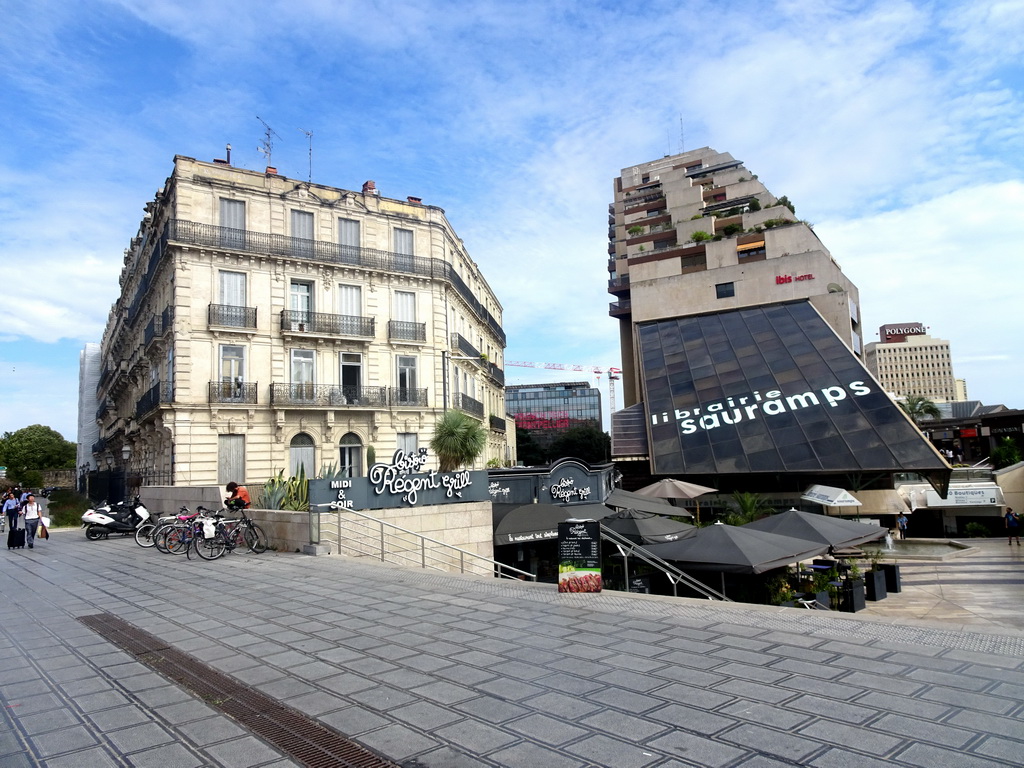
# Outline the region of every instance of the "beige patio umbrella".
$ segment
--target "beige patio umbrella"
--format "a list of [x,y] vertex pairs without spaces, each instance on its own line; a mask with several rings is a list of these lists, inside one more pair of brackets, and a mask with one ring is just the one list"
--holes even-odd
[[[665,478],[635,491],[638,495],[667,499],[695,499],[704,494],[716,492],[717,489],[696,484],[672,478]],[[699,524],[699,502],[698,500],[696,520]]]

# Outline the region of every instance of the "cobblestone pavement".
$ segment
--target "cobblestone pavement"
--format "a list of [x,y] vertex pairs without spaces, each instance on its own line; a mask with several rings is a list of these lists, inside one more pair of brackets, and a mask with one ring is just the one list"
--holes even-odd
[[[66,530],[34,548],[0,554],[0,649],[7,661],[0,683],[0,765],[90,768],[108,766],[289,766],[298,764],[205,702],[154,671],[82,624],[76,617],[106,613],[119,617],[407,768],[530,768],[756,766],[973,768],[1022,765],[1024,750],[1024,635],[1013,609],[1021,603],[1021,558],[987,543],[980,553],[955,563],[957,584],[944,584],[941,564],[906,567],[908,590],[855,615],[607,593],[563,596],[544,585],[414,571],[335,556],[313,558],[294,554],[232,555],[211,563],[142,550],[130,539],[88,542],[80,531]],[[953,617],[950,591],[985,592],[1001,614],[988,617],[976,594]],[[897,616],[895,608],[905,598],[911,618]]]

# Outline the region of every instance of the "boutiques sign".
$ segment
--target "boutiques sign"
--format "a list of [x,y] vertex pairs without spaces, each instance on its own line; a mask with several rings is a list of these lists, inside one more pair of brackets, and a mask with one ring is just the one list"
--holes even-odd
[[396,450],[390,463],[378,463],[371,466],[367,477],[309,480],[310,503],[312,507],[332,503],[341,508],[359,510],[436,505],[489,500],[487,471],[458,470],[454,472],[422,471],[428,462],[427,448],[411,452]]

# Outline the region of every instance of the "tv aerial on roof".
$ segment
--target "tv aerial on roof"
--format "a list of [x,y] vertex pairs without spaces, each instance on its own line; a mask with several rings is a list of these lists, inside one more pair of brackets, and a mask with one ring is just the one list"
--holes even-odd
[[282,138],[270,127],[268,123],[258,116],[257,119],[263,124],[265,131],[263,140],[257,150],[266,156],[267,167],[272,166],[272,154],[273,144],[272,137]]

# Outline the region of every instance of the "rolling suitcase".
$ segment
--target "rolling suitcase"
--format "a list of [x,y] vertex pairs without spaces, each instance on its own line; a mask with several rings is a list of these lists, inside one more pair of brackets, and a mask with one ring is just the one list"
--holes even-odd
[[24,548],[25,545],[26,535],[25,529],[20,529],[16,527],[10,530],[8,536],[8,549],[17,548]]

